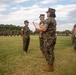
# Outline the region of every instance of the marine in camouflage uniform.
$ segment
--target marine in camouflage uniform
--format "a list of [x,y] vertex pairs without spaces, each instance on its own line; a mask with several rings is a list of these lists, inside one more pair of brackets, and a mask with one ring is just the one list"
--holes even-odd
[[[40,48],[43,55],[44,57],[44,51],[43,38],[43,33],[41,31],[39,37],[40,44]],[[44,14],[40,14],[40,16],[39,17],[41,21],[40,21],[39,25],[44,26],[45,22],[44,17],[46,16]]]
[[44,53],[46,60],[48,64],[48,66],[42,69],[45,71],[49,72],[53,72],[54,70],[54,66],[53,68],[54,62],[54,50],[56,42],[56,22],[55,17],[56,17],[55,13],[55,9],[51,8],[50,7],[46,13],[47,13],[47,17],[49,18],[47,18],[44,26],[40,28],[36,28],[38,29],[36,30],[43,31],[44,47]]
[[13,34],[13,31],[10,31],[10,36],[14,35]]
[[72,31],[72,43],[74,47],[74,50],[76,50],[76,24],[75,24]]
[[23,49],[27,54],[28,46],[29,48],[30,38],[30,30],[28,26],[28,22],[29,24],[28,20],[25,20],[24,22],[25,26],[22,28],[21,33],[21,34],[23,38]]

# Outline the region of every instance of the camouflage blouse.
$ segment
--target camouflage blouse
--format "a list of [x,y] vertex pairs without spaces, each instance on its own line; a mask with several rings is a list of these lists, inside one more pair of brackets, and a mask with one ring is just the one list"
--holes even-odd
[[56,21],[53,17],[49,17],[51,18],[46,19],[44,27],[44,28],[48,29],[43,33],[44,35],[45,36],[50,37],[54,37],[56,32]]
[[30,30],[28,26],[24,26],[23,28],[23,32],[24,36],[30,36]]

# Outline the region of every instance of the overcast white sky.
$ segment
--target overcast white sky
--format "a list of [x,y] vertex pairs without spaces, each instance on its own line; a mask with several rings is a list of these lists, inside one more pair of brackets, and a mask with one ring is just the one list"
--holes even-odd
[[72,30],[73,27],[76,22],[76,0],[0,0],[0,24],[13,24],[23,26],[24,24],[23,25],[24,20],[29,20],[30,23],[29,24],[30,29],[33,30],[35,29],[32,23],[34,21],[38,22],[39,24],[39,15],[41,14],[45,14],[46,16],[46,12],[50,6],[50,8],[55,8],[56,10],[56,14],[57,18],[56,16],[57,24],[57,30],[59,31],[68,30]]

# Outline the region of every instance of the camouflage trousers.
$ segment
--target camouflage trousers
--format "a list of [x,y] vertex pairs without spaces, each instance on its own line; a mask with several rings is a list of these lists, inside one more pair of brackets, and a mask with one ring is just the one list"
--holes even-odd
[[50,37],[44,37],[44,53],[46,60],[49,65],[53,65],[54,61],[54,49],[56,41],[56,39],[52,37],[48,38]]
[[40,47],[40,51],[41,49],[42,54],[44,54],[44,42],[43,37],[39,37]]
[[30,41],[30,37],[26,38],[23,38],[23,50],[27,52],[29,45]]
[[76,37],[73,37],[73,42],[74,50],[76,50]]
[[76,37],[72,36],[72,43],[75,44]]

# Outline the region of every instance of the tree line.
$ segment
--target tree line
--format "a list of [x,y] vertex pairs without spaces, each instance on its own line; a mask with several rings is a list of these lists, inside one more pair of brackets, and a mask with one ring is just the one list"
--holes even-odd
[[64,30],[66,31],[56,31],[56,34],[59,36],[68,36],[72,34],[73,33],[69,30]]
[[[63,31],[56,31],[56,35],[61,36],[67,36],[71,35],[71,31],[70,30],[67,30]],[[35,34],[39,34],[39,31],[35,30],[34,33]]]

